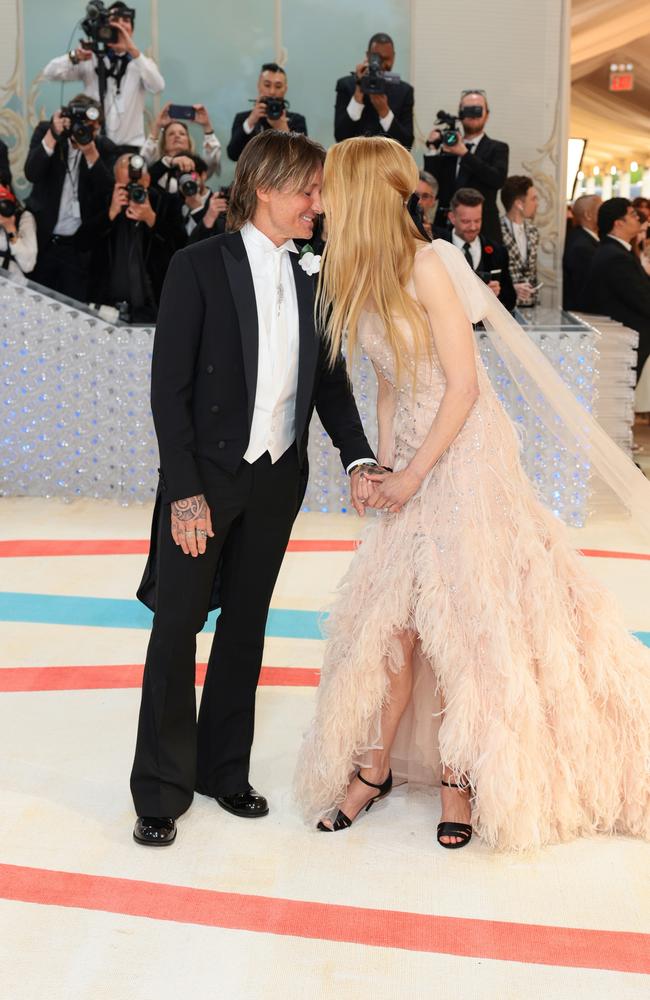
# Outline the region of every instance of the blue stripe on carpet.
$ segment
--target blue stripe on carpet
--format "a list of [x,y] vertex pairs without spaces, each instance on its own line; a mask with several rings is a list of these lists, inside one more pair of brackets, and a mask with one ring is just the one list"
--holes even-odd
[[[138,601],[131,600],[23,593],[0,592],[0,620],[43,624],[121,628],[150,629],[152,621],[152,613]],[[318,639],[323,638],[319,627],[320,613],[309,610],[273,609],[269,612],[266,636],[305,639]],[[212,612],[209,616],[206,631],[214,631],[217,612]]]
[[[147,629],[151,627],[152,613],[136,600],[5,592],[0,592],[0,621],[23,622],[60,625]],[[322,639],[320,627],[321,613],[316,611],[272,608],[269,613],[266,635],[272,637],[307,639]],[[646,646],[650,647],[650,631],[633,632]],[[217,613],[211,612],[205,631],[214,631]]]

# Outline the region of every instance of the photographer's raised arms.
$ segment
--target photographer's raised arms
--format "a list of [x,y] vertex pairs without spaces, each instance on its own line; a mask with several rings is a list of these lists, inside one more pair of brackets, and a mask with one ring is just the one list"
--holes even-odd
[[457,116],[439,110],[436,125],[428,137],[427,146],[431,152],[424,157],[424,169],[436,178],[439,184],[438,214],[436,224],[445,228],[453,194],[461,188],[471,188],[480,192],[484,199],[482,232],[485,238],[499,245],[502,241],[496,197],[508,174],[509,148],[506,143],[489,138],[484,131],[489,115],[487,96],[484,90],[476,89],[462,92]]
[[144,113],[145,91],[156,94],[164,90],[164,80],[154,61],[140,52],[133,41],[135,10],[122,2],[111,3],[108,8],[99,0],[88,3],[82,27],[89,40],[80,43],[79,47],[50,61],[43,71],[44,78],[50,81],[83,81],[85,94],[97,101],[103,109],[106,135],[123,151],[138,152],[145,142]]
[[228,156],[232,161],[237,161],[243,150],[252,137],[269,128],[280,131],[307,134],[307,126],[304,116],[295,112],[289,111],[289,102],[286,98],[288,83],[285,70],[276,63],[271,62],[263,65],[257,83],[258,95],[256,99],[251,99],[252,109],[240,112],[234,118],[230,140],[227,149]]
[[395,49],[392,39],[386,33],[376,33],[369,41],[365,58],[351,73],[337,81],[334,130],[336,142],[355,136],[388,135],[410,150],[414,140],[413,112],[414,98],[413,87],[391,72],[395,59]]

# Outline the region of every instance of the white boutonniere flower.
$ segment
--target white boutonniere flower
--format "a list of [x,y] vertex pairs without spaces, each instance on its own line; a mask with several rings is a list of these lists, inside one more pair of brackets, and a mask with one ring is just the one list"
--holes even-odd
[[307,244],[301,249],[298,262],[301,268],[310,276],[316,274],[320,271],[321,259],[321,255],[315,255],[311,245]]

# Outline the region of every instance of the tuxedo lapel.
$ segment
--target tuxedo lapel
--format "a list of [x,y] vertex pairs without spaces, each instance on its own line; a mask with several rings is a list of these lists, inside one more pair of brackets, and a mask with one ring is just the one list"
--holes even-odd
[[299,318],[299,361],[296,403],[296,431],[297,437],[302,435],[312,399],[315,369],[319,351],[319,347],[314,318],[314,306],[315,278],[307,275],[298,262],[298,254],[289,253],[294,274]]
[[239,322],[248,399],[248,428],[250,432],[252,423],[257,384],[259,339],[259,326],[254,285],[250,266],[241,235],[237,232],[226,236],[221,245],[221,250],[228,280],[235,305]]

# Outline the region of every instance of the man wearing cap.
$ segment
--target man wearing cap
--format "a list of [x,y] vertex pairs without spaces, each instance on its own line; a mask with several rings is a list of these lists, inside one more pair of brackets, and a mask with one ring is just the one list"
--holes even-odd
[[142,53],[136,46],[133,37],[136,10],[121,2],[114,2],[108,9],[112,25],[119,32],[119,41],[108,45],[106,54],[99,57],[83,46],[52,60],[42,72],[45,79],[51,81],[83,81],[85,93],[96,100],[100,99],[98,68],[98,58],[102,58],[106,79],[104,110],[106,135],[124,152],[138,152],[145,142],[144,107],[146,92],[158,94],[165,88],[164,80],[153,60]]
[[585,306],[587,312],[611,317],[639,333],[637,368],[637,380],[641,375],[644,365],[650,353],[650,279],[643,269],[632,249],[632,243],[639,233],[641,225],[636,209],[627,198],[616,197],[603,202],[598,211],[597,219],[600,242],[595,252],[584,292]]

